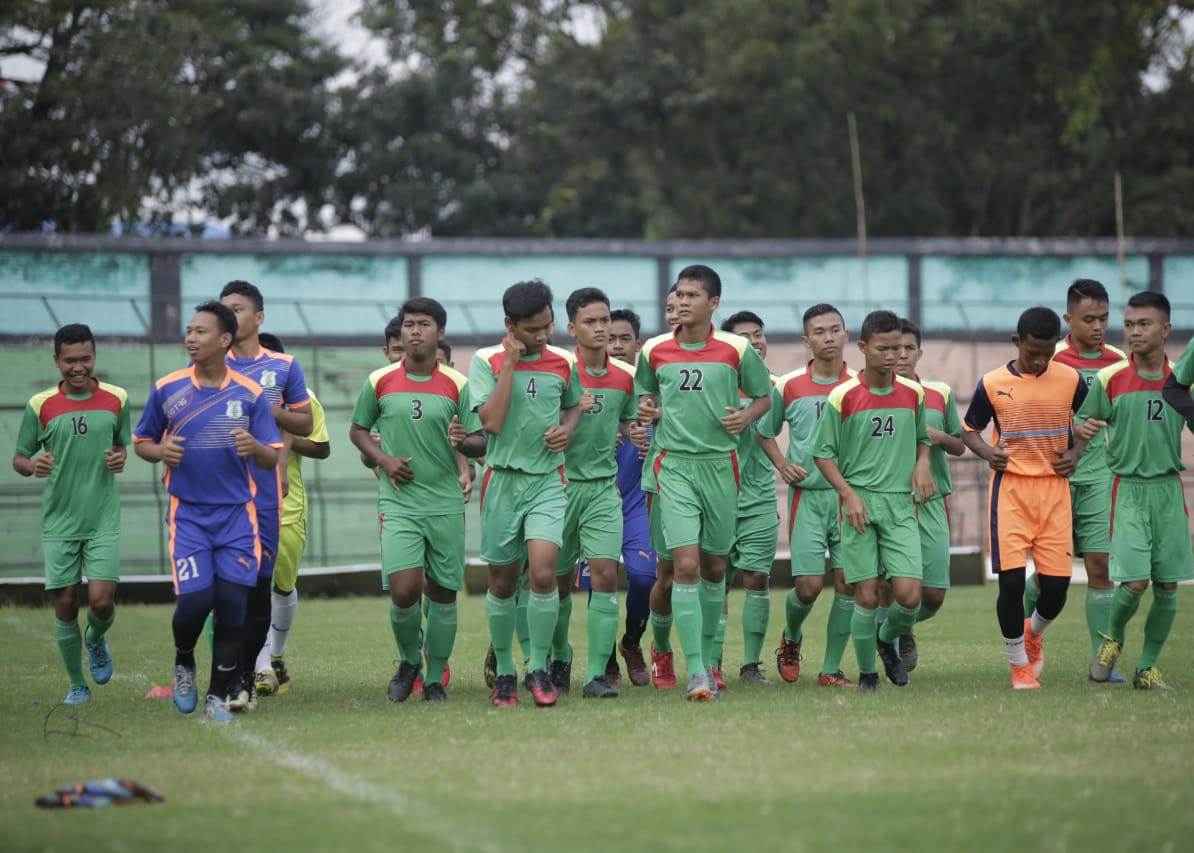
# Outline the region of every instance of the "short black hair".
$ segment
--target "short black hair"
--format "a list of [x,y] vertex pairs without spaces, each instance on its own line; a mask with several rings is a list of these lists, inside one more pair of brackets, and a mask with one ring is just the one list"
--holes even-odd
[[402,322],[400,316],[396,316],[389,321],[384,330],[384,345],[388,347],[391,340],[401,341],[401,332]]
[[1164,294],[1153,291],[1141,291],[1132,295],[1127,302],[1127,307],[1138,308],[1153,308],[1159,311],[1169,321],[1171,314],[1170,302]]
[[1036,306],[1026,310],[1021,314],[1017,324],[1016,334],[1022,341],[1029,337],[1039,340],[1054,340],[1060,338],[1061,330],[1061,323],[1060,318],[1052,309],[1042,306]]
[[603,291],[594,287],[583,287],[572,292],[566,302],[566,313],[570,322],[574,321],[577,313],[580,309],[597,302],[605,303],[606,307],[610,307],[609,299]]
[[[429,316],[436,322],[437,328],[441,331],[446,328],[446,311],[438,301],[427,297],[415,297],[405,301],[399,310],[398,314],[390,324],[397,326],[398,333],[392,337],[400,338],[400,330],[407,314],[417,314]],[[390,337],[388,325],[387,330],[387,341]]]
[[72,323],[59,327],[54,336],[54,354],[58,355],[62,346],[66,345],[91,342],[94,353],[95,347],[95,338],[89,326],[79,323]]
[[672,295],[676,292],[677,288],[677,284],[673,283],[668,290],[667,295]]
[[868,341],[873,335],[898,331],[902,331],[902,321],[895,313],[888,310],[877,310],[869,313],[863,321],[860,331],[860,337],[862,341]]
[[1096,280],[1088,279],[1077,279],[1069,287],[1067,293],[1067,310],[1071,310],[1085,299],[1090,299],[1096,302],[1109,303],[1109,295],[1104,285]]
[[210,300],[196,305],[194,309],[196,313],[211,313],[217,317],[222,333],[229,333],[235,342],[238,325],[238,321],[234,312],[220,301]]
[[753,323],[759,326],[761,330],[764,326],[764,321],[755,313],[748,310],[744,310],[735,313],[722,323],[721,330],[725,332],[732,332],[734,327],[742,323]]
[[916,339],[918,349],[920,349],[922,344],[922,333],[919,326],[907,318],[901,318],[901,334],[912,334]]
[[264,301],[261,291],[254,285],[248,282],[241,280],[235,280],[226,284],[221,291],[220,295],[220,299],[230,295],[240,295],[249,299],[253,304],[256,311],[261,312],[264,310]]
[[509,287],[503,294],[502,303],[505,316],[514,322],[530,318],[546,309],[552,310],[553,296],[550,287],[538,278],[527,281],[519,282]]
[[285,353],[281,339],[277,335],[267,332],[263,332],[258,334],[259,343],[266,349],[278,353]]
[[834,306],[828,303],[820,303],[810,307],[804,312],[803,319],[803,327],[806,332],[810,321],[820,316],[832,313],[837,315],[844,326],[844,318],[839,310]]
[[452,361],[452,349],[450,344],[444,339],[441,337],[437,343],[437,348],[443,352],[444,360],[448,362]]
[[677,277],[676,285],[683,280],[695,281],[702,286],[710,298],[721,297],[722,287],[720,276],[711,268],[705,265],[698,264],[688,266],[681,270]]
[[611,322],[622,321],[629,323],[634,333],[635,338],[638,339],[641,335],[641,319],[637,313],[629,309],[616,309],[611,312]]

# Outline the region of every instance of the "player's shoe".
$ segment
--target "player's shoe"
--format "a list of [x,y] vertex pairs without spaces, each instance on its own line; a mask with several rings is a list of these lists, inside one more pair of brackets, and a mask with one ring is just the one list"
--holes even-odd
[[234,721],[234,716],[228,702],[214,695],[208,695],[206,699],[204,713],[204,720],[209,722],[228,723]]
[[67,705],[80,705],[88,703],[91,698],[91,690],[85,685],[71,686],[66,696],[62,702]]
[[719,661],[718,665],[708,667],[709,674],[713,680],[715,686],[718,692],[727,689],[727,685]]
[[868,693],[877,692],[880,688],[880,680],[877,672],[875,673],[860,673],[857,688],[858,692],[863,693]]
[[1133,687],[1137,689],[1146,690],[1154,689],[1165,690],[1171,690],[1173,689],[1165,680],[1157,667],[1153,666],[1141,670],[1137,670],[1133,679]]
[[88,655],[89,670],[93,680],[98,685],[104,685],[111,680],[114,670],[114,666],[106,638],[102,636],[98,642],[86,644]]
[[796,682],[800,675],[801,665],[801,643],[789,640],[785,635],[781,634],[781,642],[776,651],[776,664],[779,675],[785,682],[792,683]]
[[706,666],[706,673],[710,681],[714,698],[718,698],[725,682],[719,683],[718,671],[714,666]]
[[916,638],[914,632],[910,631],[899,637],[898,647],[900,659],[903,663],[905,670],[909,673],[915,670],[918,663],[918,648]]
[[603,677],[615,691],[621,685],[622,676],[619,664],[617,663],[616,651],[611,653],[610,657],[607,662]]
[[196,667],[192,666],[176,665],[174,669],[174,682],[172,694],[173,701],[176,707],[181,713],[188,714],[193,713],[197,705],[197,692],[195,686]]
[[632,646],[626,643],[626,639],[624,636],[619,643],[619,651],[626,665],[629,680],[633,686],[645,686],[651,683],[651,671],[645,660],[641,646],[637,644]]
[[442,686],[445,688],[450,685],[451,679],[451,669],[449,663],[445,663],[445,664],[442,676]]
[[618,692],[609,682],[604,676],[595,678],[584,685],[582,691],[582,698],[617,698]]
[[854,687],[855,685],[841,670],[831,673],[821,673],[818,675],[817,684],[824,687]]
[[423,696],[423,701],[430,702],[446,702],[448,698],[445,688],[442,683],[430,683],[424,685]]
[[1011,685],[1014,690],[1035,689],[1040,689],[1040,684],[1030,664],[1020,666],[1013,665],[1011,668]]
[[528,688],[532,695],[535,705],[539,707],[550,707],[555,705],[558,699],[558,694],[551,677],[546,670],[540,669],[530,673],[527,678],[528,682]]
[[416,676],[409,695],[421,696],[424,688],[424,681],[421,673]]
[[674,652],[656,652],[653,647],[651,651],[652,658],[651,677],[656,689],[673,689],[677,687],[677,680],[674,667]]
[[1111,673],[1106,683],[1111,684],[1123,684],[1128,683],[1129,679],[1122,675],[1118,669],[1119,668],[1113,668]]
[[281,694],[288,693],[292,688],[291,678],[289,674],[283,658],[279,657],[277,658],[271,657],[270,665],[276,677],[278,684],[276,693]]
[[905,686],[908,682],[908,676],[900,657],[898,650],[894,644],[885,642],[878,638],[879,628],[876,632],[877,651],[884,666],[886,676],[894,684],[898,686]]
[[484,679],[487,687],[493,690],[496,684],[497,674],[496,666],[497,666],[495,651],[491,643],[488,648],[483,666]]
[[766,686],[771,683],[762,671],[760,663],[753,663],[742,666],[739,673],[739,678],[742,683],[755,685]]
[[414,691],[415,682],[419,678],[421,669],[420,664],[414,664],[404,661],[400,661],[394,675],[390,681],[387,693],[389,700],[396,703],[404,702]]
[[258,670],[255,676],[255,688],[258,694],[262,696],[268,696],[275,695],[278,691],[279,683],[276,675],[272,667],[264,669]]
[[495,707],[514,707],[518,705],[517,684],[516,676],[511,675],[495,676],[495,685],[491,695],[491,704]]
[[1038,679],[1043,670],[1044,662],[1044,647],[1043,636],[1033,633],[1031,629],[1031,618],[1026,618],[1024,626],[1024,640],[1026,653],[1034,674]]
[[[554,660],[549,661],[549,670],[551,683],[559,695],[567,695],[570,691],[570,680],[572,664],[571,658],[566,662]],[[571,645],[569,649],[571,653]]]
[[706,702],[715,700],[717,696],[716,687],[710,675],[704,672],[699,672],[692,675],[689,680],[686,691],[686,700],[696,702]]
[[234,693],[227,698],[226,703],[229,710],[237,713],[254,711],[256,707],[256,689],[254,673],[247,672],[242,674],[239,685],[233,688]]
[[1091,680],[1102,683],[1108,682],[1119,656],[1122,652],[1122,644],[1107,635],[1099,634],[1102,638],[1100,645],[1091,663],[1089,675]]

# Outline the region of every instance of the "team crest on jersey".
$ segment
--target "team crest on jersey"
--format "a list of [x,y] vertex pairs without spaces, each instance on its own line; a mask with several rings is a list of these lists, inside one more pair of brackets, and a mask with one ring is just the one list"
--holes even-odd
[[244,416],[242,400],[228,400],[226,407],[226,417],[230,419],[240,419]]
[[264,388],[274,388],[277,384],[277,380],[276,371],[272,370],[266,370],[261,374],[260,385]]

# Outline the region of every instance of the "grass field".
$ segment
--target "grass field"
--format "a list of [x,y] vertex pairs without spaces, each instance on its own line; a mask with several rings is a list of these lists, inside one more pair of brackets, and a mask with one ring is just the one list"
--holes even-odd
[[[251,848],[530,850],[588,849],[887,850],[1186,850],[1194,827],[1194,723],[1187,691],[1194,682],[1194,591],[1183,588],[1178,622],[1162,665],[1178,690],[1153,694],[1088,684],[1081,587],[1049,636],[1042,692],[1010,692],[989,588],[955,589],[940,618],[920,626],[921,662],[910,686],[867,697],[817,687],[807,674],[796,684],[748,689],[733,684],[716,705],[688,705],[678,693],[626,688],[617,701],[582,701],[575,671],[573,694],[553,710],[535,710],[524,691],[517,711],[489,709],[480,671],[487,636],[481,599],[464,600],[448,705],[392,704],[384,697],[394,655],[383,598],[303,601],[287,655],[296,686],[290,695],[261,700],[259,711],[226,727],[178,715],[170,702],[142,699],[150,684],[167,684],[171,653],[168,606],[123,605],[110,637],[118,674],[81,713],[80,737],[45,733],[47,716],[66,691],[45,608],[0,611],[0,822],[4,849],[134,850],[200,843]],[[50,812],[34,809],[33,798],[66,782],[110,775],[130,777],[159,788],[169,799],[164,805]],[[814,673],[821,656],[826,600],[807,623],[806,673]],[[741,648],[735,592],[726,667],[736,672]],[[572,626],[578,664],[584,659],[584,609],[579,599]],[[1135,660],[1145,608],[1129,631],[1126,667]],[[73,727],[58,708],[49,719],[53,731]],[[778,636],[782,599],[776,593],[770,636]]]

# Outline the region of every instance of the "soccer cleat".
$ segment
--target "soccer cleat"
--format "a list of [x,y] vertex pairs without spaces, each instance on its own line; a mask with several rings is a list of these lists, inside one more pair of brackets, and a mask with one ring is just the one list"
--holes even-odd
[[425,685],[423,692],[423,700],[427,702],[446,702],[448,698],[445,688],[441,683],[431,683]]
[[776,666],[780,676],[785,682],[792,683],[796,682],[800,676],[801,652],[801,643],[792,641],[785,636],[781,634],[781,642],[776,652]]
[[256,689],[254,673],[247,672],[242,674],[239,686],[233,688],[235,692],[227,698],[227,708],[233,712],[250,712],[256,710]]
[[719,695],[724,686],[724,682],[719,682],[719,671],[714,667],[710,666],[706,666],[706,673],[709,679],[711,685],[714,698],[718,698]]
[[540,669],[529,674],[527,678],[529,684],[528,688],[532,695],[535,705],[539,707],[550,707],[555,705],[558,699],[558,693],[547,671]]
[[822,673],[818,675],[817,682],[819,686],[828,687],[855,687],[854,682],[850,681],[841,670],[831,673]]
[[486,684],[491,690],[495,688],[497,676],[496,666],[497,668],[496,654],[492,644],[490,644],[483,665],[484,679]]
[[214,695],[208,695],[206,699],[204,713],[204,720],[209,722],[228,723],[234,721],[234,717],[229,702]]
[[410,695],[421,696],[424,688],[424,682],[421,674],[415,677],[410,693]]
[[620,668],[616,658],[616,654],[612,653],[607,663],[603,676],[612,688],[616,689],[620,686],[622,677]]
[[1152,666],[1141,670],[1137,670],[1133,679],[1133,687],[1137,689],[1146,690],[1154,689],[1165,690],[1170,690],[1174,689],[1165,681],[1158,667]]
[[451,671],[450,664],[445,663],[444,670],[442,676],[442,686],[446,688],[451,683]]
[[414,685],[420,674],[420,665],[401,660],[388,686],[388,697],[390,701],[397,703],[405,701],[414,691]]
[[70,705],[80,705],[88,703],[91,698],[91,690],[85,685],[71,686],[66,696],[63,701],[63,704]]
[[1024,625],[1024,641],[1026,653],[1034,674],[1038,679],[1043,670],[1044,662],[1044,647],[1043,636],[1033,633],[1031,629],[1031,618],[1026,618]]
[[1120,673],[1117,668],[1113,668],[1111,673],[1107,681],[1108,684],[1123,684],[1128,683],[1128,679]]
[[98,642],[86,644],[90,674],[96,685],[103,685],[109,682],[113,676],[114,665],[106,639],[102,636]]
[[863,693],[868,693],[877,692],[880,688],[880,680],[877,672],[875,673],[860,673],[857,688],[858,692]]
[[903,663],[905,670],[909,673],[916,669],[918,662],[918,648],[915,635],[911,630],[899,637],[898,647],[900,659]]
[[272,667],[257,671],[255,678],[255,688],[258,694],[262,696],[269,696],[277,694],[279,685],[277,677]]
[[877,651],[882,661],[886,675],[891,682],[898,686],[905,686],[908,682],[908,676],[897,649],[894,644],[885,642],[878,638],[879,628],[876,632]]
[[651,671],[647,666],[640,644],[628,645],[624,636],[619,644],[619,651],[626,664],[629,680],[633,686],[645,686],[651,683]]
[[652,658],[651,677],[656,689],[673,689],[677,687],[677,680],[674,668],[674,656],[672,652],[656,652],[653,647],[651,651]]
[[551,682],[556,691],[560,695],[567,695],[570,690],[570,679],[572,664],[571,658],[569,661],[565,662],[554,660],[549,661],[549,669]]
[[604,699],[617,697],[618,693],[608,681],[605,677],[598,677],[585,684],[582,690],[582,698],[600,698]]
[[495,676],[495,685],[491,695],[491,704],[495,707],[514,707],[518,706],[517,683],[516,675],[506,675],[504,676]]
[[271,667],[277,679],[277,693],[282,694],[290,692],[292,685],[290,677],[283,658],[275,658],[271,657]]
[[719,692],[728,688],[719,662],[718,665],[709,667],[709,673],[713,680],[716,688],[718,692]]
[[1102,683],[1109,681],[1118,658],[1122,652],[1122,645],[1111,637],[1101,634],[1102,639],[1100,645],[1091,663],[1089,675],[1091,680]]
[[172,695],[173,701],[176,707],[181,713],[190,714],[195,710],[197,703],[197,694],[195,686],[195,680],[196,670],[194,666],[189,667],[177,664],[174,668],[174,683]]
[[696,702],[706,702],[713,701],[717,698],[716,687],[711,677],[706,673],[699,673],[691,675],[688,683],[686,693],[686,700]]
[[1012,688],[1016,690],[1033,689],[1039,689],[1040,685],[1035,674],[1032,669],[1031,665],[1026,664],[1022,666],[1017,666],[1013,665],[1011,668],[1011,680]]
[[739,673],[739,678],[742,683],[764,686],[770,685],[771,683],[762,671],[759,662],[742,666]]

